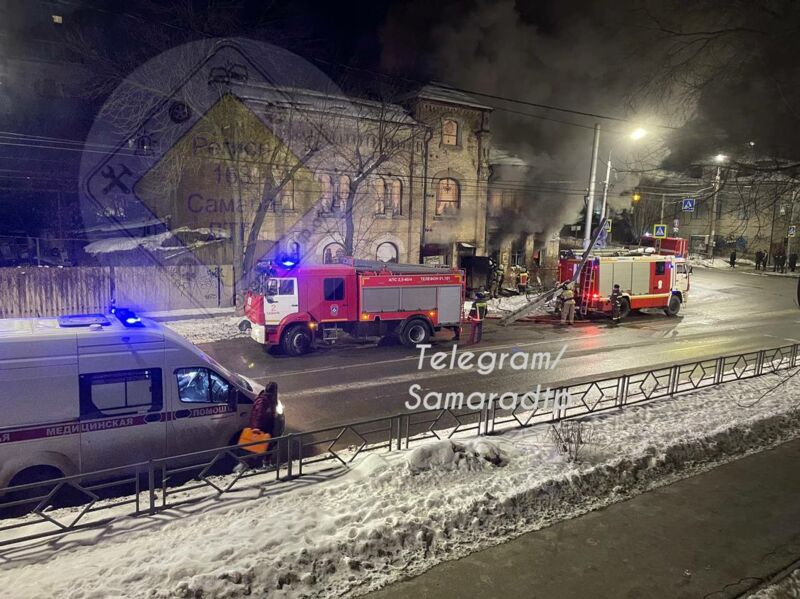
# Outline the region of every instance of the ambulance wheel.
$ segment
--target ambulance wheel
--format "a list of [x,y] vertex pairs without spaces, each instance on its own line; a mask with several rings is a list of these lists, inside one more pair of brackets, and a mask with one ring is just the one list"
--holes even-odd
[[295,356],[299,356],[309,352],[312,344],[312,338],[307,328],[303,325],[294,325],[284,333],[281,346],[286,355]]
[[631,308],[630,299],[623,297],[620,302],[620,319],[623,319],[629,316],[631,312]]
[[418,344],[426,344],[430,338],[430,330],[427,323],[421,319],[413,319],[406,324],[403,329],[400,336],[401,342],[408,347],[414,347]]
[[50,492],[52,485],[44,484],[49,481],[63,477],[62,473],[56,468],[43,466],[26,469],[14,476],[8,487],[38,483],[43,483],[41,486],[17,491],[10,490],[0,496],[0,517],[17,517],[27,514],[37,507],[37,502],[25,503],[6,508],[1,504],[30,499],[42,498]]
[[681,306],[681,302],[678,296],[672,295],[669,300],[667,308],[664,309],[665,314],[670,317],[675,316],[679,313]]

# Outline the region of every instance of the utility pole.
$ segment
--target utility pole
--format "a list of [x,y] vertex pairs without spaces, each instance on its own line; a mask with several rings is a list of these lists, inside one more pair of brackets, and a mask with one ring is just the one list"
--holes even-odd
[[584,233],[583,248],[588,248],[591,242],[592,234],[593,209],[596,181],[597,159],[598,158],[600,131],[600,124],[596,123],[594,129],[594,133],[593,148],[591,160],[589,185],[588,190]]
[[[790,227],[795,224],[795,202],[797,193],[796,189],[792,191],[791,202],[790,217],[788,225]],[[791,255],[792,251],[792,245],[793,237],[788,236],[788,229],[787,231],[787,256]]]
[[607,164],[606,175],[604,183],[602,206],[600,217],[601,222],[606,217],[607,205],[607,199],[610,182],[611,166],[612,166],[611,159],[611,152],[609,152]]
[[664,219],[665,203],[666,194],[662,193],[661,198],[660,214],[659,223],[664,223]]
[[721,185],[721,166],[718,166],[714,180],[712,200],[712,208],[710,216],[710,233],[708,245],[708,258],[713,259],[713,253],[715,244],[716,226],[716,219],[718,196]]

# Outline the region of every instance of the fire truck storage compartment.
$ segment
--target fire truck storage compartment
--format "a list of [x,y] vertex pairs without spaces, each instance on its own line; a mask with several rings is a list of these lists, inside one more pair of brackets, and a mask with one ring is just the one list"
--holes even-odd
[[423,286],[384,288],[362,288],[362,312],[369,313],[420,312],[437,311],[440,324],[459,324],[461,316],[461,287],[457,285],[450,286]]
[[650,293],[650,280],[651,262],[637,262],[632,265],[631,295],[646,295]]
[[461,287],[457,285],[451,285],[449,286],[442,286],[438,287],[438,303],[437,307],[439,323],[443,325],[450,325],[459,324],[461,319],[461,314],[463,307],[462,302]]

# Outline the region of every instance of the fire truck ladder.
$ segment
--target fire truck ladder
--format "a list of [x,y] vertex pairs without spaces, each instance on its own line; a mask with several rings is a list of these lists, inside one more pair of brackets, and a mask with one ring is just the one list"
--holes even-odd
[[583,317],[587,315],[591,297],[595,276],[595,269],[591,263],[587,262],[582,268],[587,271],[587,264],[588,266],[588,273],[584,274],[581,283],[580,306],[579,314]]
[[576,270],[571,280],[557,284],[554,288],[535,297],[528,303],[522,306],[518,309],[506,315],[498,321],[501,326],[506,326],[528,315],[544,304],[566,288],[568,284],[573,283],[578,279],[601,233],[604,229],[607,217],[599,225],[588,247],[584,252],[579,266]]
[[451,274],[456,270],[448,266],[437,266],[421,264],[405,264],[389,263],[376,260],[352,259],[344,259],[344,263],[352,265],[356,270],[363,271],[374,271],[379,272],[384,271],[392,273],[405,274]]

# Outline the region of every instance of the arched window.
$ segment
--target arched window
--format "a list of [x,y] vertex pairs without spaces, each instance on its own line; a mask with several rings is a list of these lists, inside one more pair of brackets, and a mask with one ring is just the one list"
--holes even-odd
[[391,183],[391,197],[392,215],[402,215],[402,183],[400,179],[394,179]]
[[398,263],[398,249],[392,242],[383,242],[377,246],[376,257],[378,261],[389,263]]
[[330,175],[324,174],[318,176],[317,179],[320,185],[320,195],[319,206],[322,211],[329,211],[332,209],[333,193],[333,187]]
[[345,203],[350,192],[350,177],[346,175],[341,175],[338,179],[338,183],[332,206],[332,211],[340,210]]
[[378,177],[373,181],[375,202],[375,210],[376,214],[386,214],[386,195],[387,187],[386,182],[382,177]]
[[295,260],[299,262],[301,255],[301,247],[299,242],[295,241],[289,244],[289,249],[291,257]]
[[455,120],[449,119],[445,119],[442,123],[442,145],[452,145],[450,146],[458,145],[458,124]]
[[460,207],[460,190],[458,182],[454,179],[450,178],[444,178],[439,181],[437,190],[436,203],[436,207],[435,214],[438,216],[456,213]]
[[340,258],[345,256],[345,247],[339,243],[334,242],[327,245],[323,250],[323,263],[327,264],[338,263]]

